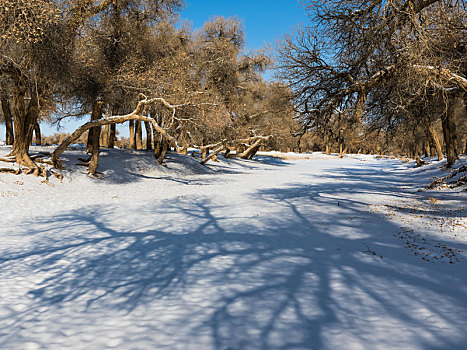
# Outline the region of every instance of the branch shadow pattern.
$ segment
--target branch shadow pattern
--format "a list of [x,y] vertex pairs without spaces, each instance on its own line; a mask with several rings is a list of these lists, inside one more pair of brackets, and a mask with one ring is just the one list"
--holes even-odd
[[[401,344],[408,340],[422,349],[463,349],[467,344],[464,331],[467,314],[467,296],[464,279],[457,270],[445,270],[445,274],[431,272],[429,265],[404,255],[392,239],[379,233],[397,229],[383,217],[365,210],[365,203],[353,199],[339,198],[338,216],[325,208],[336,207],[336,199],[322,194],[351,193],[359,190],[347,184],[322,183],[318,185],[295,184],[283,189],[261,190],[253,196],[261,202],[277,206],[278,213],[257,218],[248,213],[241,217],[231,217],[228,207],[222,207],[208,198],[198,197],[165,201],[156,208],[147,208],[138,215],[152,218],[148,224],[130,229],[117,229],[111,221],[112,209],[98,206],[68,213],[57,217],[41,219],[34,223],[34,239],[31,245],[4,252],[0,260],[0,270],[27,263],[27,271],[47,276],[29,292],[33,308],[60,308],[83,301],[82,314],[93,308],[119,311],[129,315],[166,299],[179,304],[186,299],[185,312],[178,322],[188,328],[185,341],[209,331],[212,349],[327,349],[352,343],[371,348],[382,347],[389,336],[399,336]],[[383,176],[372,184],[375,190],[390,191],[387,177]],[[384,259],[364,253],[364,242],[383,255]],[[426,312],[439,323],[450,325],[448,331],[422,317]],[[410,326],[404,335],[398,323]],[[15,323],[5,330],[10,333],[15,331]],[[159,223],[160,217],[168,217],[168,223]],[[365,175],[356,171],[355,177]],[[49,229],[52,220],[55,229]],[[349,231],[360,233],[352,236]]]

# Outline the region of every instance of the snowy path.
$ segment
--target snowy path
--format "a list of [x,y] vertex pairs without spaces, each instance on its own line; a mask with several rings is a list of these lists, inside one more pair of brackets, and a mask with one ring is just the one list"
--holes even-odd
[[[109,168],[105,178],[95,181],[77,173],[69,174],[62,184],[52,179],[50,186],[35,178],[6,175],[0,177],[2,213],[0,223],[0,349],[380,349],[467,349],[467,267],[466,192],[416,192],[423,175],[394,160],[367,158],[290,160],[262,157],[259,162],[234,161],[210,167],[223,171],[185,175],[167,170],[146,170],[143,162],[139,171],[115,165],[110,157],[104,157],[100,166]],[[429,249],[430,254],[420,255],[413,246],[405,247],[409,238],[421,251]]]

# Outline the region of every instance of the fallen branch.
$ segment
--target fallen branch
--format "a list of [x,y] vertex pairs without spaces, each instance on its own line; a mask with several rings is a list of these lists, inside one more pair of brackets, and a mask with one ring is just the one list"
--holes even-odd
[[19,175],[21,173],[21,169],[5,168],[0,168],[0,173],[12,173],[16,175]]
[[256,136],[249,139],[243,140],[239,140],[239,142],[246,141],[251,140],[249,141],[255,140],[253,144],[247,144],[248,148],[243,152],[239,154],[229,154],[228,157],[233,157],[245,159],[251,159],[256,153],[259,148],[261,143],[268,140],[274,136],[270,135],[268,136]]
[[208,161],[212,159],[219,153],[225,149],[225,146],[223,145],[219,147],[212,152],[200,162],[200,164],[205,165]]
[[173,115],[175,114],[176,108],[190,104],[189,103],[178,105],[172,105],[162,98],[153,98],[151,99],[146,99],[139,101],[135,110],[129,114],[121,116],[117,116],[90,121],[84,124],[77,129],[58,146],[52,154],[51,161],[56,168],[61,169],[62,165],[60,161],[60,158],[64,151],[86,131],[94,127],[98,127],[106,125],[123,123],[132,120],[137,120],[151,123],[154,129],[160,133],[164,137],[174,143],[177,149],[180,148],[177,142],[176,138],[167,133],[167,131],[158,124],[155,119],[148,117],[142,115],[146,106],[160,101],[165,106],[173,110]]

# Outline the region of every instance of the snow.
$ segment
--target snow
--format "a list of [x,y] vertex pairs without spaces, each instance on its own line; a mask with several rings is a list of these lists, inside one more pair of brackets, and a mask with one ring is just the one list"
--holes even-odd
[[[336,155],[263,153],[255,160],[224,160],[201,167],[193,157],[170,154],[166,166],[157,165],[149,154],[142,151],[104,150],[99,162],[100,179],[86,176],[86,168],[75,165],[84,152],[77,147],[64,153],[66,171],[62,182],[53,177],[48,182],[30,175],[0,174],[0,200],[3,210],[0,220],[0,349],[353,349],[467,349],[467,193],[464,188],[426,190],[422,188],[436,176],[446,175],[438,161],[420,169],[396,159],[351,154],[340,160]],[[51,151],[46,147],[33,147],[33,151]],[[5,155],[9,147],[1,145],[0,154]]]

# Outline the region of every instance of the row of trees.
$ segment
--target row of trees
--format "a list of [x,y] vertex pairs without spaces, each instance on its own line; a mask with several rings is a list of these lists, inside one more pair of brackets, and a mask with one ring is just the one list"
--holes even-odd
[[8,161],[14,161],[36,173],[40,172],[39,159],[30,159],[29,150],[34,131],[40,137],[39,121],[46,119],[60,123],[63,118],[91,116],[90,120],[65,139],[46,162],[60,168],[60,156],[68,145],[87,134],[90,172],[95,174],[100,146],[113,147],[116,136],[115,123],[128,123],[130,133],[129,148],[152,149],[156,158],[161,162],[170,146],[183,153],[188,147],[200,148],[205,163],[219,152],[250,158],[262,145],[279,150],[291,149],[334,151],[401,153],[446,155],[449,166],[466,147],[467,46],[466,11],[464,2],[453,0],[357,0],[303,1],[311,23],[285,36],[278,49],[278,76],[283,82],[265,82],[260,75],[272,62],[265,52],[246,53],[242,24],[235,18],[215,18],[195,33],[187,24],[176,25],[177,11],[184,5],[180,0],[5,0],[0,12],[0,100],[9,144],[13,145]]
[[46,119],[59,122],[65,118],[91,115],[91,120],[80,127],[60,145],[48,161],[60,168],[60,156],[67,146],[88,132],[88,150],[91,155],[89,172],[95,173],[101,139],[105,146],[113,146],[115,142],[115,123],[129,122],[131,148],[141,147],[143,124],[146,131],[146,149],[154,149],[154,156],[162,162],[168,148],[173,147],[182,152],[189,146],[202,148],[206,159],[210,149],[230,151],[237,148],[237,155],[251,157],[258,149],[261,143],[280,148],[291,143],[291,131],[294,127],[289,89],[281,83],[267,83],[261,77],[261,73],[272,63],[264,52],[244,53],[244,33],[241,23],[235,18],[216,18],[205,24],[201,30],[195,32],[187,25],[175,26],[176,14],[183,4],[178,0],[60,0],[7,0],[0,12],[0,82],[2,110],[7,132],[7,142],[13,145],[9,159],[37,173],[41,170],[37,160],[31,159],[29,152],[34,130],[38,131],[38,121]]
[[310,25],[298,29],[292,34],[286,36],[279,50],[280,77],[289,83],[295,94],[295,109],[303,128],[300,134],[316,143],[323,143],[327,146],[333,142],[338,144],[341,152],[346,148],[354,150],[371,148],[386,152],[420,154],[433,154],[434,149],[439,158],[443,158],[442,141],[439,136],[442,129],[448,165],[453,165],[459,152],[466,152],[467,50],[467,27],[466,6],[463,1],[449,0],[342,0],[318,1],[311,0],[303,2],[310,18]]

